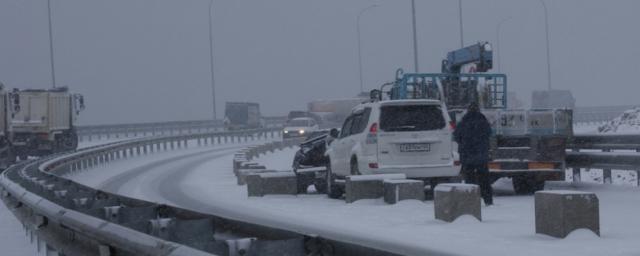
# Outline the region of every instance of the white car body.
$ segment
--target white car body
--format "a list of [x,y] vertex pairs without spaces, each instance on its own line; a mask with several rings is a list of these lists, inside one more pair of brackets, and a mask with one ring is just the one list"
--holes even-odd
[[452,129],[449,116],[445,105],[436,100],[413,100],[376,101],[362,104],[354,108],[351,115],[345,120],[339,136],[332,142],[327,151],[330,161],[330,166],[332,174],[338,177],[362,174],[381,174],[400,173],[404,174],[409,178],[419,178],[423,179],[458,176],[459,170],[454,164],[454,159],[452,151]]
[[319,130],[319,126],[313,118],[303,117],[299,118],[295,118],[288,121],[283,130],[283,138],[304,137],[311,132]]

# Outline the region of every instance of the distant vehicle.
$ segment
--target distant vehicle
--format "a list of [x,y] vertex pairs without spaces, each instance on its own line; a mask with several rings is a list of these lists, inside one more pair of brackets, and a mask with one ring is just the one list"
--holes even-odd
[[244,102],[226,102],[225,111],[225,115],[224,124],[226,130],[233,130],[254,129],[261,128],[262,126],[260,111],[260,107],[258,103]]
[[366,97],[355,97],[353,98],[334,99],[324,100],[316,100],[308,103],[308,111],[322,119],[322,124],[320,125],[324,128],[332,128],[340,126],[346,117],[350,114],[352,109],[363,102],[370,100]]
[[80,111],[85,108],[83,96],[76,94],[71,94],[66,86],[47,90],[34,89],[15,91],[15,104],[19,105],[20,110],[15,113],[10,121],[12,136],[12,142],[15,153],[22,159],[26,159],[28,155],[36,156],[40,156],[48,154],[73,150],[77,149],[78,143],[78,137],[75,130],[74,124]]
[[570,90],[545,90],[543,91],[533,91],[532,94],[531,109],[574,109],[576,101],[572,94]]
[[15,112],[19,110],[19,106],[15,104],[14,100],[18,100],[17,99],[14,94],[6,91],[3,84],[0,82],[0,169],[5,169],[9,166],[15,163],[16,157],[10,140],[11,136],[10,131],[10,121],[11,117]]
[[321,124],[323,121],[321,117],[313,113],[305,111],[301,111],[298,110],[294,111],[290,111],[287,116],[287,121],[289,121],[296,118],[307,117],[312,118],[317,122],[315,123]]
[[305,117],[300,118],[295,118],[287,122],[283,130],[283,138],[305,137],[306,135],[319,129],[319,126],[313,118]]
[[326,153],[328,157],[326,181],[327,181],[327,194],[334,199],[342,195],[342,189],[336,181],[351,175],[400,173],[405,174],[408,178],[425,180],[432,183],[453,178],[459,176],[459,169],[454,167],[454,160],[452,150],[452,129],[449,125],[449,116],[443,102],[436,100],[422,99],[418,100],[405,100],[375,101],[358,105],[345,120],[340,132],[334,129],[329,133],[335,139],[330,145]]

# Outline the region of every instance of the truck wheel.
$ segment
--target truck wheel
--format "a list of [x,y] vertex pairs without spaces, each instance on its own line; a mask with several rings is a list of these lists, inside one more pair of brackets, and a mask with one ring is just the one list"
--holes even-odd
[[533,177],[513,177],[512,180],[513,187],[516,194],[521,195],[529,195],[535,193],[536,191],[543,190],[544,188],[544,180],[542,181],[537,180]]
[[64,135],[62,141],[62,146],[63,150],[68,151],[74,150],[77,149],[78,143],[78,139],[76,134],[74,133]]
[[327,163],[326,170],[326,192],[328,197],[333,199],[337,199],[341,197],[342,195],[342,191],[341,191],[340,187],[335,184],[335,178],[331,170],[331,166],[330,161]]

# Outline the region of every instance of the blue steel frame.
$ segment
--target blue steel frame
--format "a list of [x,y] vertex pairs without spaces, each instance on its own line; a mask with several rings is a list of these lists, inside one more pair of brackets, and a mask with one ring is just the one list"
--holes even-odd
[[[444,100],[442,98],[443,93],[440,81],[448,79],[452,80],[456,79],[459,81],[463,79],[477,80],[482,79],[486,81],[495,81],[492,83],[488,83],[489,93],[489,100],[491,104],[487,107],[485,104],[484,108],[495,109],[505,109],[507,106],[507,76],[504,74],[494,74],[478,73],[462,74],[440,73],[404,73],[402,69],[396,70],[396,80],[391,89],[390,96],[392,100],[397,99],[420,98]],[[413,90],[413,95],[408,94],[410,85]],[[438,92],[435,96],[433,92]]]

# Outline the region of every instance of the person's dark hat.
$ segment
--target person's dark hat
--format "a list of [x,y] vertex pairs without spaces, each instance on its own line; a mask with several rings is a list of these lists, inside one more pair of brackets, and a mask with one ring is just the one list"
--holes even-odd
[[475,112],[479,111],[479,104],[476,102],[472,102],[468,105],[467,110],[470,112]]

